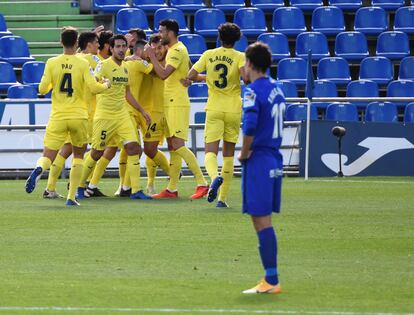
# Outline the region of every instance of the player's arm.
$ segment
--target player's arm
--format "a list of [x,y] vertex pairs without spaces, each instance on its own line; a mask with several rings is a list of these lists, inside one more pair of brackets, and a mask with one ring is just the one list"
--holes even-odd
[[198,81],[196,82],[206,81],[206,75],[199,74],[201,73],[205,71],[206,71],[206,58],[207,58],[205,53],[203,53],[199,60],[192,66],[187,75],[187,78],[192,81]]
[[111,83],[109,79],[102,79],[102,83],[97,82],[95,78],[92,73],[93,73],[91,68],[89,67],[85,67],[83,78],[84,78],[84,81],[89,88],[92,93],[94,94],[98,94],[109,88],[111,85]]
[[243,142],[241,151],[238,157],[239,161],[245,161],[250,157],[251,153],[251,148],[257,128],[259,109],[254,91],[249,88],[247,88],[244,95],[243,104],[243,118],[242,123],[243,135]]
[[132,106],[138,111],[142,114],[146,121],[148,126],[151,124],[151,118],[150,116],[137,101],[136,101],[131,92],[129,86],[127,86],[126,89],[126,94],[125,96],[128,103]]
[[52,67],[49,61],[49,59],[46,64],[44,72],[39,85],[39,93],[43,95],[47,94],[51,89],[52,87],[52,78],[51,69]]
[[157,58],[155,54],[155,50],[152,47],[148,46],[145,50],[150,59],[150,60],[153,65],[154,72],[155,72],[160,79],[165,80],[177,69],[181,61],[181,59],[179,55],[178,54],[174,54],[170,59],[174,60],[174,64],[172,64],[167,61],[167,62],[166,66],[161,65]]

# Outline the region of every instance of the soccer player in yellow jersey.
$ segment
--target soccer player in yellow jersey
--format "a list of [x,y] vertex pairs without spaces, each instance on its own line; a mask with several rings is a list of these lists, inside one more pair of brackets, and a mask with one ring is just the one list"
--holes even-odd
[[[112,57],[98,64],[95,70],[95,76],[100,80],[107,77],[112,83],[112,88],[97,96],[97,107],[94,119],[92,146],[91,155],[85,161],[85,167],[82,177],[82,182],[88,177],[92,169],[102,155],[108,144],[115,140],[123,143],[128,156],[127,161],[127,171],[130,175],[132,193],[130,199],[151,199],[151,197],[145,195],[140,187],[140,155],[142,151],[140,146],[135,122],[131,118],[125,104],[126,101],[140,112],[146,120],[149,125],[151,121],[150,117],[132,95],[129,86],[129,74],[124,62],[125,55],[127,48],[127,41],[124,35],[115,35],[110,41]],[[84,196],[84,187],[78,187],[78,196]]]
[[165,66],[160,64],[153,48],[148,47],[148,52],[150,59],[154,66],[154,70],[161,79],[165,80],[164,93],[164,100],[165,112],[170,133],[167,139],[170,151],[170,179],[168,187],[152,197],[159,199],[164,198],[178,198],[177,186],[179,179],[182,161],[183,159],[195,176],[197,183],[197,187],[195,193],[190,197],[193,199],[201,198],[206,195],[208,191],[208,187],[200,168],[194,153],[185,146],[185,142],[188,138],[190,103],[188,95],[188,88],[182,85],[180,81],[185,78],[189,70],[190,61],[187,49],[184,44],[178,41],[178,23],[174,20],[164,20],[160,22],[159,31],[163,41],[168,44],[169,49],[167,53]]
[[[212,182],[207,199],[210,203],[216,199],[218,190],[221,186],[217,207],[228,207],[226,200],[233,175],[233,169],[235,146],[238,140],[240,129],[242,103],[241,96],[240,77],[244,74],[245,55],[233,48],[236,41],[240,40],[240,29],[235,23],[225,23],[219,26],[219,37],[223,47],[209,50],[203,53],[201,57],[192,68],[188,75],[188,79],[197,79],[200,73],[206,71],[206,79],[209,93],[206,109],[205,142],[205,165]],[[219,143],[223,139],[223,164],[221,175],[218,175],[218,167],[217,156],[219,148]]]
[[97,56],[102,61],[110,57],[111,55],[109,42],[110,40],[113,36],[113,32],[108,30],[106,31],[102,31],[99,35],[98,41],[99,43],[99,48]]
[[49,169],[59,150],[65,141],[69,133],[72,143],[74,157],[70,174],[70,187],[66,204],[69,206],[80,205],[75,199],[76,187],[78,186],[83,166],[83,157],[87,143],[88,113],[87,105],[84,101],[84,88],[87,84],[93,93],[105,92],[111,84],[109,80],[103,80],[103,83],[98,83],[93,76],[89,65],[87,61],[75,55],[76,53],[78,32],[72,28],[65,28],[61,35],[61,41],[63,48],[63,54],[49,59],[46,64],[45,70],[39,86],[39,92],[46,95],[52,88],[52,108],[44,140],[44,148],[43,155],[37,162],[36,168],[32,171],[26,182],[26,192],[31,193],[34,189],[43,172]]
[[133,28],[135,29],[130,29],[128,32],[125,36],[127,38],[128,44],[128,49],[126,54],[127,58],[128,56],[132,56],[134,53],[134,49],[136,44],[138,40],[146,40],[147,37],[145,31],[139,28]]

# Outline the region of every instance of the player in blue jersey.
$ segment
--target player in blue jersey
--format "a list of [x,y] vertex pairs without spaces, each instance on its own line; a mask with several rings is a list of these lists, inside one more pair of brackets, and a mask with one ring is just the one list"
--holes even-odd
[[267,76],[266,72],[272,63],[270,48],[265,44],[258,42],[249,46],[246,50],[246,73],[251,84],[246,88],[243,101],[243,143],[239,158],[243,168],[242,179],[243,212],[250,215],[259,240],[259,251],[262,263],[265,270],[265,277],[253,288],[243,291],[246,294],[266,293],[277,294],[281,292],[278,276],[277,265],[277,239],[272,223],[272,212],[280,212],[281,192],[281,184],[283,172],[283,163],[282,156],[279,150],[282,141],[283,119],[285,104],[285,99],[282,91],[278,83]]

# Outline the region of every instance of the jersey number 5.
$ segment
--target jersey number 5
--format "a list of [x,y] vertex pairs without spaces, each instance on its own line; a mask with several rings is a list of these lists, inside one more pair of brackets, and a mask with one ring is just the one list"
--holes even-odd
[[63,76],[60,86],[60,92],[65,93],[66,93],[68,97],[72,97],[72,95],[74,91],[72,87],[72,77],[70,73],[65,73]]
[[227,81],[228,68],[227,67],[225,64],[217,64],[214,69],[217,72],[221,72],[219,75],[219,80],[214,81],[214,85],[218,88],[222,89],[227,87],[228,82]]
[[274,104],[271,114],[272,118],[274,118],[274,127],[272,137],[273,139],[278,138],[281,136],[283,128],[283,117],[285,109],[285,104],[284,102],[279,104]]

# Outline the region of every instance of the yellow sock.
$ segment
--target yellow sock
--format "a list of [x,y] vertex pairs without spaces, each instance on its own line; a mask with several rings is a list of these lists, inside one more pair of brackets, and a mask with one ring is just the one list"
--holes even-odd
[[36,167],[40,167],[42,168],[42,172],[44,172],[49,169],[52,163],[52,162],[49,158],[45,157],[42,157],[37,160],[37,162]]
[[127,165],[127,157],[128,157],[125,149],[123,147],[120,152],[119,159],[119,171],[120,185],[121,188],[124,183]]
[[156,154],[153,159],[154,163],[158,166],[168,175],[169,175],[170,171],[170,167],[168,159],[162,151],[158,150]]
[[180,155],[194,175],[198,186],[203,185],[207,185],[207,184],[206,180],[205,180],[196,158],[192,151],[187,148],[187,147],[184,146],[175,151],[175,152]]
[[99,186],[98,185],[110,161],[103,156],[102,156],[96,164],[95,168],[93,172],[93,175],[89,183],[95,186]]
[[218,175],[218,167],[217,156],[216,154],[212,152],[209,152],[205,154],[205,166],[208,174],[211,180],[211,183]]
[[72,165],[70,173],[70,182],[68,195],[67,199],[74,200],[75,200],[75,197],[76,191],[79,186],[81,178],[83,171],[83,166],[84,162],[83,159],[75,158],[72,161]]
[[[89,182],[91,181],[91,178],[93,174],[95,166],[94,167],[91,172],[86,181]],[[92,151],[88,151],[84,156],[84,161],[90,156],[91,152]]]
[[140,159],[139,155],[134,155],[132,156],[128,156],[127,163],[127,171],[129,175],[131,183],[131,192],[134,193],[140,190],[141,190],[140,179]]
[[79,185],[79,187],[86,187],[86,183],[87,179],[94,169],[94,168],[97,163],[97,161],[93,160],[90,154],[84,160],[84,165],[81,178]]
[[50,168],[49,177],[48,175],[47,190],[50,191],[55,191],[57,182],[65,163],[65,158],[59,154],[58,153]]
[[157,166],[156,164],[151,158],[147,157],[146,156],[145,164],[146,162],[147,176],[147,186],[154,186],[155,179]]
[[233,177],[234,167],[234,158],[232,157],[223,157],[223,165],[221,175],[223,178],[223,183],[220,188],[220,192],[218,198],[219,201],[226,201],[228,194],[230,186],[231,181]]
[[170,191],[176,191],[179,179],[182,163],[182,159],[180,155],[175,152],[177,151],[170,151],[170,178],[169,183],[167,189]]

